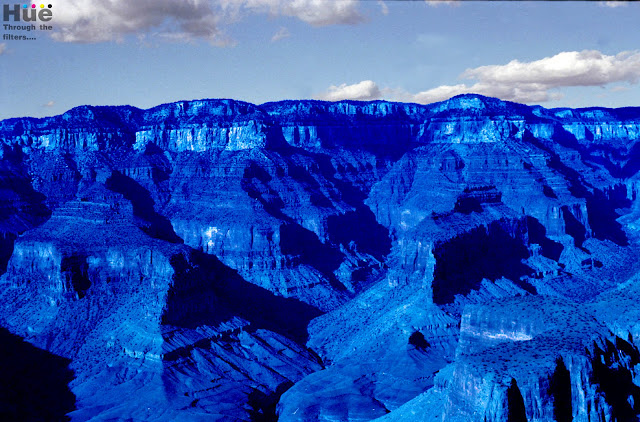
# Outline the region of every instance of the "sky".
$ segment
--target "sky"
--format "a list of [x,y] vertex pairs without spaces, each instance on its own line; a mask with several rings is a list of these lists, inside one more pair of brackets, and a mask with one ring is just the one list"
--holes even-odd
[[[287,99],[358,100],[382,99],[426,104],[471,92],[543,107],[640,106],[640,2],[594,1],[459,1],[283,0],[49,0],[42,7],[51,11],[51,21],[34,23],[50,25],[51,30],[8,30],[4,24],[27,26],[28,22],[2,21],[0,47],[0,118],[55,115],[79,105],[131,105],[143,108],[174,101],[208,98],[232,98],[257,104]],[[5,35],[27,35],[35,40],[6,40]],[[17,4],[2,0],[3,6]]]

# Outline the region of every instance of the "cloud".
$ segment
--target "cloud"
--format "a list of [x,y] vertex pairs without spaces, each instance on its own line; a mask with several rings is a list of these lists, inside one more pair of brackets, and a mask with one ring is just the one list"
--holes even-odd
[[613,8],[622,7],[626,7],[627,5],[627,0],[603,0],[605,1],[600,1],[597,3],[601,6]]
[[365,20],[358,10],[358,0],[135,0],[111,0],[102,2],[90,0],[59,0],[56,4],[54,16],[56,30],[51,34],[54,40],[64,42],[91,43],[113,41],[122,42],[127,35],[133,35],[144,38],[149,34],[163,40],[186,42],[201,40],[220,46],[232,45],[234,41],[227,36],[223,29],[226,24],[242,18],[247,14],[269,14],[273,16],[286,16],[293,17],[315,26],[321,26],[339,24],[356,24]]
[[586,50],[579,52],[562,52],[554,56],[531,62],[522,62],[514,60],[505,65],[496,65],[484,66],[468,70],[463,73],[462,77],[478,79],[484,83],[495,84],[516,84],[529,86],[533,89],[547,89],[565,86],[602,86],[609,83],[621,81],[635,83],[640,79],[640,52],[622,52],[614,56],[604,54],[595,50]]
[[6,43],[0,43],[0,55],[5,54],[7,50]]
[[622,52],[616,55],[607,55],[595,50],[586,50],[579,52],[562,52],[553,56],[530,62],[522,62],[514,60],[505,65],[489,65],[467,70],[462,74],[462,78],[477,79],[477,83],[467,88],[468,92],[473,92],[521,102],[542,102],[559,98],[561,94],[552,90],[565,87],[590,86],[603,86],[617,82],[637,83],[640,78],[640,52]]
[[46,102],[48,103],[43,104],[43,107],[52,107],[56,104],[55,103],[52,99],[51,101]]
[[525,103],[538,103],[560,99],[564,96],[558,92],[549,92],[542,90],[528,90],[527,87],[521,87],[505,85],[488,85],[481,83],[477,83],[470,86],[465,84],[449,85],[445,85],[413,94],[400,91],[396,93],[395,98],[400,101],[411,102],[426,104],[445,100],[454,96],[462,94],[472,93],[499,98],[504,100]]
[[378,0],[378,5],[380,6],[381,12],[383,15],[387,15],[389,14],[389,10],[388,7],[384,1],[380,0]]
[[289,37],[292,36],[286,27],[280,27],[278,31],[272,36],[271,41],[272,42],[276,42]]
[[219,19],[212,8],[210,0],[138,0],[134,2],[129,0],[113,0],[102,2],[87,0],[64,0],[57,2],[54,18],[57,30],[51,35],[55,40],[66,42],[82,42],[86,43],[110,41],[122,41],[123,37],[130,34],[138,34],[153,30],[157,34],[169,39],[183,40],[203,39],[217,45],[224,45],[229,42],[218,28]]
[[464,84],[444,85],[417,93],[410,93],[400,89],[380,88],[372,81],[365,81],[352,85],[331,86],[327,93],[323,94],[326,99],[333,101],[346,98],[363,99],[383,98],[400,101],[421,103],[425,104],[444,100],[459,94],[475,93],[523,103],[537,103],[560,99],[563,95],[557,90],[567,87],[604,86],[615,83],[637,84],[640,79],[640,51],[628,51],[613,55],[607,55],[595,50],[562,52],[553,56],[530,62],[522,62],[514,60],[504,65],[491,65],[468,69],[460,77],[478,81],[471,85]]
[[324,26],[342,24],[352,25],[364,22],[364,16],[358,11],[357,4],[357,0],[281,0],[278,2],[285,5],[282,8],[282,14],[288,16],[295,17],[314,26]]
[[328,101],[336,101],[348,99],[353,100],[359,100],[364,101],[373,100],[381,98],[382,93],[377,84],[370,80],[366,80],[352,85],[342,84],[338,86],[333,85],[325,92],[314,97],[317,99]]
[[445,85],[417,93],[413,94],[400,90],[394,90],[390,91],[393,98],[399,101],[426,104],[435,102],[450,98],[457,95],[470,92],[468,87],[462,83],[457,85],[449,86]]
[[255,13],[268,13],[274,16],[286,16],[293,17],[315,26],[324,26],[342,24],[357,24],[363,22],[364,18],[358,9],[358,0],[222,0],[226,5],[227,9],[230,4],[234,4],[236,8],[243,8],[251,11]]
[[452,6],[456,7],[460,5],[460,0],[425,0],[425,2],[428,6],[432,7],[447,6]]

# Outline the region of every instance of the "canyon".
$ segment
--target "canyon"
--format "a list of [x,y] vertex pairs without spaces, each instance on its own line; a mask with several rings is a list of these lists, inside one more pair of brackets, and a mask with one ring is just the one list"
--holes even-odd
[[256,105],[234,100],[181,101],[144,110],[129,106],[78,106],[59,116],[0,120],[0,280],[0,419],[8,421],[205,421],[559,421],[637,421],[640,410],[640,108],[547,109],[471,94],[428,105],[385,102],[291,100]]

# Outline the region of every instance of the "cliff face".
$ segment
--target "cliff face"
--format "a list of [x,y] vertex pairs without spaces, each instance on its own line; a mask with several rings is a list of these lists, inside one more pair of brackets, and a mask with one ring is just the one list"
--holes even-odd
[[530,421],[561,420],[587,421],[632,420],[637,412],[635,405],[640,390],[630,381],[637,377],[639,352],[631,343],[616,336],[597,320],[595,315],[577,306],[556,299],[532,296],[525,299],[510,299],[497,301],[490,304],[466,307],[462,320],[458,353],[447,395],[444,417],[450,420],[466,420],[482,413],[487,420],[526,420]]
[[204,100],[167,104],[144,110],[128,107],[78,107],[55,117],[11,119],[0,122],[0,325],[48,353],[47,360],[74,370],[62,408],[72,420],[165,420],[209,418],[224,420],[420,420],[437,418],[448,421],[631,421],[640,411],[637,292],[640,170],[640,109],[543,109],[469,94],[431,105],[370,102],[283,101],[259,106],[231,100]]

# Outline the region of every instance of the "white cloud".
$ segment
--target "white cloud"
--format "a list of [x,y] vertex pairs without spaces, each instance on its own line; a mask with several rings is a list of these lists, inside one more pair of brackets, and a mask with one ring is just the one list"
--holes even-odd
[[248,13],[269,14],[273,16],[286,16],[293,17],[315,26],[342,24],[356,24],[364,20],[357,7],[357,0],[135,0],[111,0],[102,2],[89,0],[58,0],[55,5],[54,19],[56,29],[51,36],[56,41],[89,43],[111,41],[122,41],[126,35],[135,35],[146,39],[147,35],[157,36],[159,39],[186,42],[201,39],[220,46],[234,44],[222,29],[225,24],[241,18]]
[[627,6],[627,0],[604,0],[597,3],[601,6],[608,7],[612,8],[623,7]]
[[389,10],[388,7],[384,1],[380,0],[378,0],[378,3],[381,9],[381,13],[384,15],[388,15],[389,14]]
[[585,50],[580,52],[564,52],[532,62],[522,62],[514,60],[505,65],[498,65],[484,66],[468,70],[463,73],[462,77],[477,79],[485,83],[494,84],[516,84],[529,86],[533,89],[547,89],[565,86],[601,86],[609,83],[622,81],[636,83],[640,77],[640,52],[622,52],[614,56],[604,54],[595,50]]
[[640,52],[622,52],[616,55],[606,55],[596,50],[586,50],[579,52],[564,52],[532,62],[522,62],[514,60],[505,65],[489,65],[467,70],[462,74],[463,78],[479,80],[476,84],[466,88],[467,92],[471,92],[494,96],[504,99],[528,103],[533,102],[543,102],[558,98],[562,95],[554,90],[564,87],[589,86],[603,86],[617,82],[637,83],[640,78]]
[[360,99],[359,94],[363,97],[387,98],[391,100],[421,103],[425,104],[444,100],[459,94],[475,93],[523,103],[538,103],[562,98],[562,93],[557,90],[564,87],[591,86],[604,86],[615,83],[636,84],[640,79],[640,52],[622,52],[616,55],[606,55],[598,51],[587,50],[579,52],[564,52],[532,62],[522,62],[514,60],[504,65],[489,65],[466,70],[460,77],[478,81],[473,84],[444,85],[417,93],[410,93],[400,89],[380,88],[372,81],[365,81],[352,85],[331,86],[324,98],[333,101],[346,98]]
[[278,31],[272,36],[271,41],[272,42],[276,42],[286,38],[290,37],[290,33],[286,27],[280,27]]
[[469,92],[469,88],[463,84],[457,84],[459,85],[447,86],[442,86],[431,89],[414,94],[399,90],[391,91],[393,98],[400,101],[426,104],[435,102],[450,98],[456,95]]
[[46,102],[48,103],[43,104],[43,107],[52,107],[56,104],[55,103],[52,99],[51,101]]
[[472,93],[523,103],[537,103],[560,99],[563,95],[557,92],[549,92],[545,90],[531,90],[525,86],[522,87],[496,84],[497,85],[490,85],[483,83],[477,83],[470,86],[465,84],[451,85],[453,86],[445,85],[441,86],[414,94],[406,94],[400,97],[404,101],[426,104],[445,100],[454,96],[468,93]]
[[113,0],[102,2],[87,0],[59,0],[56,4],[54,17],[56,32],[51,35],[56,41],[73,42],[86,42],[121,41],[125,35],[143,33],[152,30],[158,35],[180,40],[203,39],[214,44],[223,45],[228,42],[218,28],[218,18],[212,9],[210,0],[123,0]]
[[336,101],[348,99],[353,100],[359,100],[364,101],[373,100],[381,98],[382,93],[377,84],[370,80],[366,80],[352,85],[342,84],[338,86],[333,85],[325,92],[314,97],[317,99],[328,101]]
[[446,6],[454,6],[456,7],[460,5],[459,0],[425,0],[425,3],[429,6],[433,7]]
[[364,21],[364,17],[358,10],[358,0],[222,0],[226,5],[233,4],[238,8],[243,8],[258,13],[268,13],[274,16],[280,15],[285,16],[294,17],[314,26],[323,26],[341,24],[356,24]]
[[7,50],[6,43],[0,43],[0,55],[5,54]]

